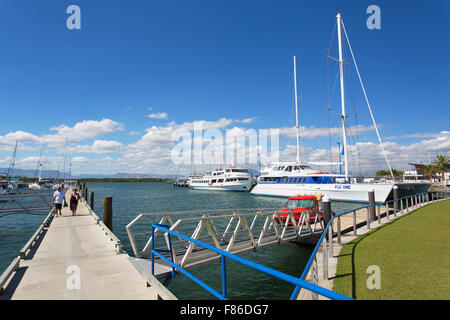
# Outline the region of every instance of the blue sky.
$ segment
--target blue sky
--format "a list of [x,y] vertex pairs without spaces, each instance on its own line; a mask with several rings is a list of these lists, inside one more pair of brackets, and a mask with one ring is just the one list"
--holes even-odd
[[[47,169],[51,169],[62,155],[66,132],[70,141],[70,158],[74,160],[74,173],[155,172],[171,172],[171,165],[162,155],[174,145],[155,137],[172,132],[166,129],[197,121],[217,122],[227,118],[219,128],[285,128],[294,126],[292,58],[296,54],[300,97],[300,123],[307,128],[328,131],[328,126],[339,127],[339,118],[327,112],[330,91],[338,63],[326,58],[335,23],[336,12],[342,14],[373,110],[394,167],[402,167],[408,161],[426,161],[437,153],[450,153],[449,120],[450,64],[448,60],[450,48],[449,5],[448,1],[269,1],[65,1],[61,0],[39,1],[3,0],[1,4],[0,35],[0,107],[3,121],[0,130],[0,167],[8,167],[15,139],[19,140],[17,167],[35,167],[41,143],[46,140]],[[346,65],[348,114],[357,113],[358,124],[368,127],[372,124],[352,65]],[[309,159],[329,160],[326,151],[331,143],[335,147],[338,136],[320,135],[301,139]],[[81,9],[81,30],[70,30],[66,27],[67,7],[76,3]],[[368,5],[377,4],[381,10],[381,30],[369,30],[366,25]],[[360,133],[361,152],[372,158],[376,136],[372,129]],[[291,159],[295,139],[288,135],[281,135],[281,146],[285,160]],[[378,151],[375,162],[365,159],[366,168],[385,167]],[[331,99],[333,110],[340,111],[339,97],[337,89]],[[330,55],[337,58],[336,37]],[[356,124],[355,117],[349,117],[350,126]]]

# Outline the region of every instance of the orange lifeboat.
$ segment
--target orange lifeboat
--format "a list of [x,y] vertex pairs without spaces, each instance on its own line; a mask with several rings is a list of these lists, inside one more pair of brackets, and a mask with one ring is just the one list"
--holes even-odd
[[[322,194],[315,194],[313,195],[297,195],[289,198],[286,204],[282,208],[278,210],[278,213],[274,214],[274,219],[277,223],[281,225],[285,225],[285,224],[290,212],[292,212],[296,223],[300,221],[302,213],[306,211],[309,212],[309,222],[314,223],[317,214],[319,214],[319,219],[323,221],[323,214],[319,208],[319,202],[323,196]],[[288,221],[288,226],[292,225],[292,221]]]

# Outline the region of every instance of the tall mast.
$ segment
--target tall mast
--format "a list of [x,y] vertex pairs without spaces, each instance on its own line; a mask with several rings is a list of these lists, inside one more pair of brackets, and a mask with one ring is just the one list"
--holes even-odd
[[42,164],[41,163],[42,156],[43,152],[44,146],[42,146],[38,162],[35,174],[36,183],[40,181],[41,175],[40,168]]
[[296,128],[297,148],[297,157],[296,159],[298,164],[300,164],[300,153],[299,134],[299,130],[298,111],[298,107],[297,88],[296,67],[296,58],[294,55],[294,83],[295,99],[296,119]]
[[14,170],[15,162],[16,158],[17,144],[18,144],[17,139],[15,145],[15,146],[13,154],[13,158],[9,168],[8,173],[7,181],[9,182],[10,178],[12,178]]
[[347,182],[349,177],[348,170],[348,155],[347,148],[346,125],[346,120],[345,97],[344,85],[343,62],[342,48],[341,29],[341,15],[339,12],[336,17],[337,17],[338,40],[339,48],[339,60],[340,76],[341,98],[342,113],[341,117],[342,117],[343,140],[344,156],[344,161],[345,179]]
[[67,148],[68,138],[66,138],[65,148],[64,153],[63,171],[63,184],[66,177],[65,174],[67,173],[65,172],[66,166],[65,168],[66,162]]

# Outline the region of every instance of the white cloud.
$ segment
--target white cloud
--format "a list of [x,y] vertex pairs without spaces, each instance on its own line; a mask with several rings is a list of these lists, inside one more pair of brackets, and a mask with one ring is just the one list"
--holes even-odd
[[[329,135],[334,136],[338,135],[342,135],[342,128],[338,127],[328,128],[317,128],[313,126],[305,127],[301,125],[299,129],[301,138],[311,139],[319,137],[328,137]],[[358,133],[360,133],[374,130],[374,125],[367,126],[359,125],[357,126],[347,127],[347,135],[355,135]],[[294,138],[297,136],[296,127],[281,127],[280,130],[280,134],[285,136],[289,138]],[[377,126],[380,127],[380,125]]]
[[258,119],[258,117],[249,117],[251,118],[247,118],[240,120],[239,119],[235,120],[235,122],[240,123],[246,124],[251,123]]
[[74,147],[68,148],[68,152],[71,153],[89,153],[104,154],[119,153],[122,146],[123,146],[122,143],[116,141],[108,140],[95,140],[92,145],[78,145]]
[[164,112],[159,112],[157,113],[152,113],[148,115],[149,118],[154,119],[166,119],[168,116],[168,114]]

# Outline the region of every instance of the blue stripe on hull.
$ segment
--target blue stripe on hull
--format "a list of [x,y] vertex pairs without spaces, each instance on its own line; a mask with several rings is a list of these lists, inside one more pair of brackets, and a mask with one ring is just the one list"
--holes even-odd
[[[279,195],[267,194],[255,193],[251,192],[252,195],[259,196],[278,197],[282,198],[286,198],[293,197],[290,195]],[[340,199],[330,198],[331,201],[338,201],[347,202],[362,203],[366,203],[368,202],[355,200],[345,199]],[[374,203],[381,204],[385,202],[383,202],[377,201]]]

